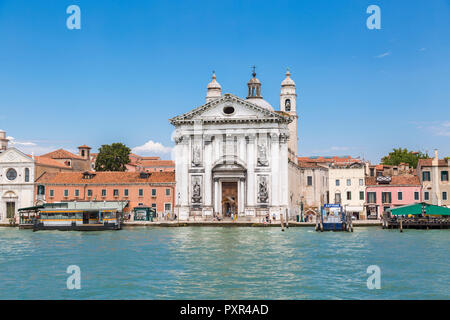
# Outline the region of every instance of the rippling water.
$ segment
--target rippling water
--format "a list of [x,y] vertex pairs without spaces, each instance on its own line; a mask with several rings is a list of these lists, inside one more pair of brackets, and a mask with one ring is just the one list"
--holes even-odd
[[[312,228],[291,228],[284,232],[277,228],[230,228],[208,227],[158,228],[138,227],[119,231],[89,232],[71,232],[18,230],[10,228],[0,228],[0,299],[450,299],[449,257],[450,235],[449,230],[407,230],[403,233],[373,227],[367,228],[356,228],[354,233],[315,232]],[[81,290],[70,290],[66,289],[67,269],[68,265],[78,265],[82,271]],[[368,290],[366,284],[368,276],[366,270],[369,265],[378,265],[381,269],[381,290]]]

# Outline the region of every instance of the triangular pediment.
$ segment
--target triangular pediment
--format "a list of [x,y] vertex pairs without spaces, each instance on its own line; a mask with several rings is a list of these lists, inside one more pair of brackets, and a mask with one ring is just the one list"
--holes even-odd
[[21,163],[34,162],[34,160],[26,154],[15,148],[10,148],[5,151],[1,153],[0,154],[0,163]]
[[240,121],[238,122],[255,120],[262,121],[268,121],[291,122],[290,118],[276,112],[266,109],[239,97],[230,94],[226,94],[222,96],[188,112],[169,120],[174,125],[182,123],[199,121],[231,121],[229,122]]

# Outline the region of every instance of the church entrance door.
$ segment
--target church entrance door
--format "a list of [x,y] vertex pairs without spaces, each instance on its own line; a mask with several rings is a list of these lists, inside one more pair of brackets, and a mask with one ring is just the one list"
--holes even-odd
[[237,182],[222,182],[222,213],[224,217],[230,217],[233,215],[231,214],[236,214],[238,210],[238,189]]

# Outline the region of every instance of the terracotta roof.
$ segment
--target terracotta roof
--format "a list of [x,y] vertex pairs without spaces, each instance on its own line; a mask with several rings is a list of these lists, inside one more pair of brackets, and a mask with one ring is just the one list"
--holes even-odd
[[350,156],[340,156],[342,157],[336,156],[331,156],[327,157],[321,156],[317,156],[313,157],[298,157],[298,161],[301,162],[325,163],[340,163],[345,162],[349,163],[358,162],[362,162],[360,161],[362,160],[353,158]]
[[325,169],[325,167],[312,162],[299,162],[298,165],[300,168],[321,168]]
[[385,186],[406,185],[419,186],[421,185],[418,176],[414,175],[400,175],[398,176],[391,176],[391,182],[388,184],[378,184],[376,180],[376,177],[367,177],[365,178],[365,182],[366,186]]
[[84,160],[85,159],[80,156],[76,155],[66,150],[62,149],[59,149],[52,152],[42,155],[40,156],[54,159],[80,159]]
[[175,162],[171,160],[144,160],[138,163],[142,166],[145,167],[175,167]]
[[40,156],[34,156],[35,161],[37,165],[51,166],[53,167],[66,168],[71,169],[71,167],[64,164],[58,161],[51,158],[48,158]]
[[[432,166],[432,163],[433,159],[419,159],[418,165],[423,166],[421,167],[428,166]],[[444,167],[448,166],[448,165],[447,161],[443,159],[439,159],[438,162],[438,166],[442,166]]]
[[82,146],[77,147],[79,148],[83,148],[92,149],[92,148],[86,145],[82,145]]
[[139,172],[91,172],[93,177],[85,180],[83,172],[59,172],[61,173],[51,174],[46,173],[35,181],[39,183],[56,184],[110,184],[155,183],[175,183],[175,172],[156,172],[149,174],[148,178],[141,178]]

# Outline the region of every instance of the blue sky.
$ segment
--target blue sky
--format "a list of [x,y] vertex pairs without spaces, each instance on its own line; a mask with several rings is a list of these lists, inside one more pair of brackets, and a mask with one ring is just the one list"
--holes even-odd
[[[121,141],[131,147],[141,146],[151,140],[148,154],[157,153],[164,158],[170,157],[172,127],[167,119],[203,104],[211,72],[215,70],[223,91],[245,97],[252,64],[256,65],[263,96],[278,110],[280,85],[287,66],[291,70],[298,92],[300,155],[350,155],[363,157],[374,162],[397,146],[431,152],[438,147],[441,156],[450,155],[450,0],[416,1],[252,1],[248,0],[230,1],[101,1],[50,0],[44,1],[0,0],[0,128],[13,138],[17,148],[38,154],[61,147],[71,150],[82,144],[88,144],[95,150],[102,144]],[[66,8],[73,3],[81,7],[81,30],[69,30],[66,26]],[[381,9],[381,30],[370,30],[366,27],[367,7],[376,3]]]

